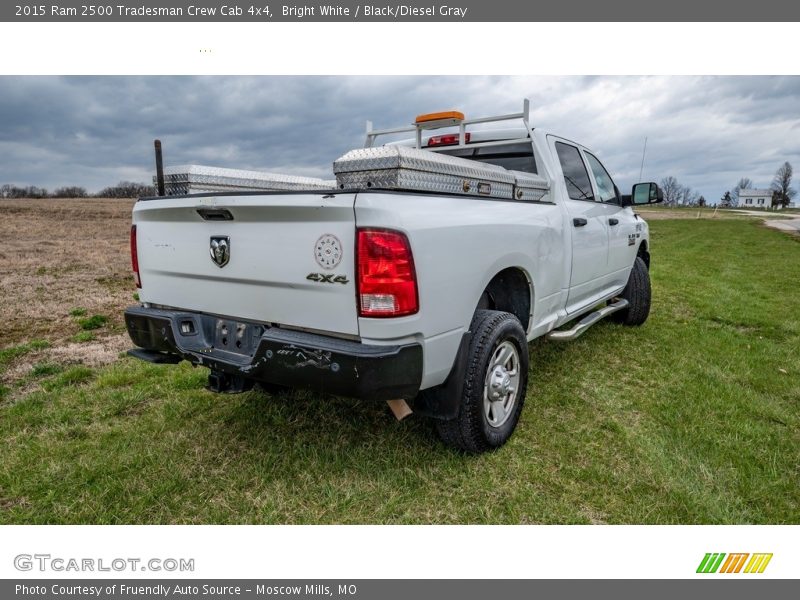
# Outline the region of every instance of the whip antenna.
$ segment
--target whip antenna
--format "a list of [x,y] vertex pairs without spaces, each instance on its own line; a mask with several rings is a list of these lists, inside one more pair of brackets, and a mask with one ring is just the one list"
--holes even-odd
[[645,137],[645,139],[640,170],[639,180],[637,181],[642,182],[643,167],[645,159],[645,156],[647,144],[647,137]]

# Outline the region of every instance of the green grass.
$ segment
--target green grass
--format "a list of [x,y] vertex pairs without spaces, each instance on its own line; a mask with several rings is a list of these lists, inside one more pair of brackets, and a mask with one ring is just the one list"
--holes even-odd
[[104,326],[108,321],[108,317],[101,315],[93,315],[90,317],[78,319],[78,323],[82,330],[89,331],[98,329]]
[[90,342],[95,340],[95,336],[93,332],[89,331],[80,331],[71,338],[73,342],[82,343]]
[[36,363],[31,370],[30,375],[34,377],[44,377],[56,374],[61,372],[65,369],[61,365],[53,363]]
[[0,349],[0,374],[4,371],[5,367],[12,361],[25,355],[38,350],[46,349],[49,345],[48,341],[40,340],[33,340],[26,343]]
[[88,311],[84,308],[80,307],[75,307],[77,308],[72,309],[69,314],[74,317],[82,317],[86,315]]
[[800,285],[800,244],[792,238],[745,221],[653,221],[652,225],[654,306],[649,322],[636,330],[601,322],[574,343],[563,345],[538,340],[531,345],[531,382],[522,420],[510,443],[498,452],[476,457],[455,454],[439,444],[429,423],[415,417],[396,424],[383,404],[297,393],[275,397],[255,392],[234,396],[214,395],[204,390],[206,370],[187,366],[155,366],[128,359],[96,372],[79,366],[46,379],[47,388],[0,407],[0,523],[800,523]]

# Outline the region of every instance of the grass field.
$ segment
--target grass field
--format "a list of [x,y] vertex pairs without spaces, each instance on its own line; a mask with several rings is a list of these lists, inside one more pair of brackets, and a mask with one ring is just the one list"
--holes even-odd
[[[429,423],[415,417],[395,423],[385,405],[338,398],[320,398],[301,392],[275,397],[255,392],[233,396],[213,395],[203,389],[206,371],[186,366],[155,366],[116,356],[111,365],[73,357],[62,349],[96,343],[112,349],[120,337],[118,309],[130,302],[132,289],[121,285],[117,296],[87,307],[80,289],[68,292],[57,306],[42,300],[53,314],[50,326],[36,325],[32,336],[19,335],[0,344],[0,368],[5,386],[0,406],[0,523],[800,523],[800,242],[748,219],[653,220],[652,233],[654,307],[647,325],[634,330],[603,322],[570,345],[535,341],[531,346],[531,382],[520,428],[507,446],[492,454],[468,458],[440,446]],[[119,224],[123,240],[109,246],[108,272],[127,270],[126,228]],[[4,303],[16,301],[6,279],[17,277],[15,255],[5,249],[0,261]],[[90,261],[79,264],[75,275],[88,286],[100,278]],[[80,322],[96,315],[108,318],[95,329],[84,329]],[[82,332],[95,338],[79,342]]]

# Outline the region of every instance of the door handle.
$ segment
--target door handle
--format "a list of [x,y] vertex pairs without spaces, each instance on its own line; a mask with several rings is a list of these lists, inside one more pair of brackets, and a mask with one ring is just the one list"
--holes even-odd
[[573,221],[573,225],[576,227],[582,227],[587,225],[588,223],[587,219],[583,218],[574,218]]
[[610,218],[609,221],[608,220],[610,226],[615,226],[619,224],[619,220],[615,218]]

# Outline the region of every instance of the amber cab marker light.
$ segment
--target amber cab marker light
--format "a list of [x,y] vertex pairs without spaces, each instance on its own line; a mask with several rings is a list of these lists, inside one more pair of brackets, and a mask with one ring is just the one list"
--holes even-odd
[[464,113],[457,111],[445,111],[417,115],[414,124],[421,129],[430,129],[449,126],[459,125],[465,118]]

